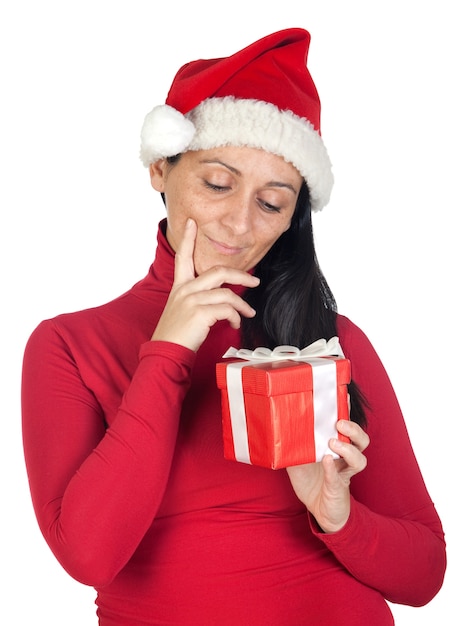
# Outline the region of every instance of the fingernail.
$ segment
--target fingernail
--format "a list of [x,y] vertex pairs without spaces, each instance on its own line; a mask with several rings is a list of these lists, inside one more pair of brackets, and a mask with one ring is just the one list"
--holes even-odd
[[186,222],[186,227],[192,227],[193,223],[194,225],[194,220],[192,218],[188,218]]
[[349,424],[348,420],[339,420],[338,424],[340,432],[341,432],[344,434],[348,432],[349,428]]

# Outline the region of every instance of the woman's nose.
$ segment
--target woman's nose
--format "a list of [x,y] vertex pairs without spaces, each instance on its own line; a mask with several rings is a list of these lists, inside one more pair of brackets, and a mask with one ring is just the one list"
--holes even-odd
[[229,204],[223,216],[222,222],[232,230],[236,234],[241,234],[247,232],[251,229],[252,209],[252,201],[248,198],[238,198],[230,203]]

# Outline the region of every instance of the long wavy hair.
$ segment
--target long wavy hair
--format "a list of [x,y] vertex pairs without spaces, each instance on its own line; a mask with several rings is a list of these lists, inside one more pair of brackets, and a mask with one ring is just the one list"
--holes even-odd
[[[262,280],[259,286],[246,291],[245,298],[257,312],[254,318],[243,319],[242,323],[243,347],[254,348],[261,345],[272,348],[278,345],[291,345],[302,348],[321,338],[328,340],[337,334],[336,322],[337,316],[337,305],[331,290],[319,266],[315,249],[308,186],[304,183],[301,188],[290,228],[281,236],[255,269],[255,274]],[[351,405],[351,419],[362,426],[366,425],[365,409],[367,405],[357,385],[352,381],[349,386]]]

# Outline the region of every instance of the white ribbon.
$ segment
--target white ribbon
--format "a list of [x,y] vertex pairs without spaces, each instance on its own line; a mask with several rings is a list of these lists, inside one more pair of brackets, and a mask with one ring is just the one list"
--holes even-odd
[[237,349],[231,346],[223,356],[224,359],[232,357],[244,359],[250,361],[258,361],[295,360],[303,360],[311,357],[334,356],[345,357],[339,342],[339,338],[336,336],[327,341],[323,338],[316,341],[301,350],[294,346],[282,345],[277,347],[272,350],[264,347],[258,347],[253,351],[246,349]]
[[272,350],[263,347],[257,348],[253,351],[244,349],[237,350],[231,346],[222,358],[240,358],[244,361],[227,364],[226,377],[235,457],[238,461],[251,464],[247,431],[247,426],[241,369],[252,362],[261,363],[283,360],[303,361],[313,367],[314,411],[314,431],[316,460],[320,460],[325,453],[336,456],[328,447],[328,440],[336,435],[335,424],[338,418],[337,399],[336,364],[334,360],[320,357],[331,356],[344,357],[338,337],[333,337],[328,341],[322,339],[318,340],[301,350],[293,346],[279,346]]

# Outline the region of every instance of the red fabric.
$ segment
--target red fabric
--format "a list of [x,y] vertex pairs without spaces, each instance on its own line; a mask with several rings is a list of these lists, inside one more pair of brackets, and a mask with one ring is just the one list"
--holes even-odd
[[[228,57],[215,59],[202,59],[186,63],[176,74],[167,96],[166,103],[184,114],[192,110],[207,98],[232,96],[236,98],[254,99],[271,103],[283,110],[289,110],[310,122],[316,131],[320,132],[320,100],[307,66],[308,51],[310,43],[310,35],[305,29],[291,28],[270,34]],[[277,84],[282,86],[277,90]]]
[[323,535],[293,493],[285,470],[269,470],[223,459],[220,395],[215,383],[215,364],[230,345],[238,345],[238,333],[222,323],[216,325],[197,355],[175,344],[148,341],[166,300],[173,272],[173,254],[160,234],[156,260],[147,277],[122,296],[107,305],[42,322],[30,338],[25,352],[23,382],[24,448],[34,507],[45,539],[64,568],[79,581],[97,588],[98,612],[101,626],[163,624],[284,626],[345,624],[382,626],[394,623],[385,600],[417,605],[428,602],[441,586],[445,565],[445,549],[440,521],[423,483],[394,393],[381,364],[365,335],[346,318],[339,318],[339,335],[344,352],[351,361],[353,374],[370,401],[368,468],[352,480],[352,514],[346,526],[336,534]]

